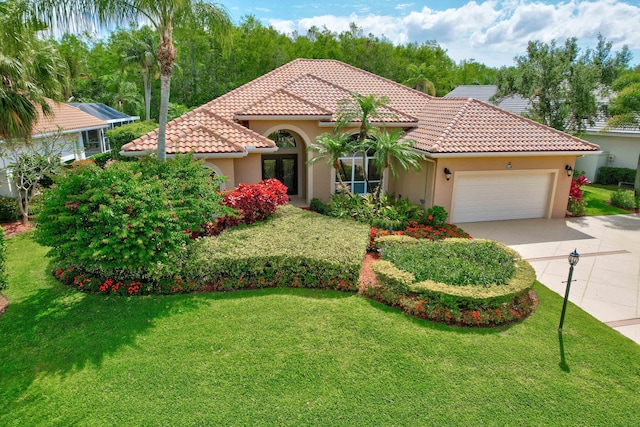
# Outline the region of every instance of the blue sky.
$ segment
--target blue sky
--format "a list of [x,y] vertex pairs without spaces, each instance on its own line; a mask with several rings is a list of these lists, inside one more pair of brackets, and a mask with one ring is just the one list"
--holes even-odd
[[491,66],[514,65],[513,57],[524,54],[528,40],[549,42],[553,39],[562,41],[569,37],[577,37],[583,48],[595,46],[597,34],[602,33],[618,50],[626,43],[633,52],[633,64],[640,64],[640,0],[477,0],[473,1],[455,0],[427,1],[401,0],[357,0],[347,1],[281,0],[275,1],[217,0],[227,8],[236,23],[245,15],[253,15],[266,25],[270,25],[284,33],[296,32],[303,34],[312,26],[339,32],[346,30],[351,22],[355,22],[364,32],[386,37],[394,43],[437,41],[455,61],[473,59]]

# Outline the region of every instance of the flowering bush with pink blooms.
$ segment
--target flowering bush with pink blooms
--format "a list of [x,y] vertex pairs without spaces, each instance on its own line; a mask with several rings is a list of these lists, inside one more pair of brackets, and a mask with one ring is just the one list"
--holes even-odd
[[586,204],[583,198],[583,193],[581,189],[582,185],[587,185],[591,183],[586,177],[585,175],[581,175],[572,179],[571,185],[568,204],[567,209],[571,216],[583,216],[585,213]]

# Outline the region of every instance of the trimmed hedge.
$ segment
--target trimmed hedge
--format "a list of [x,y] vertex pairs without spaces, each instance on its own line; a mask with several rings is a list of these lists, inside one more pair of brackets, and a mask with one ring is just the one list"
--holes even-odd
[[640,206],[640,198],[636,197],[634,190],[629,190],[619,189],[612,193],[610,201],[613,206],[619,207],[625,209],[634,209]]
[[604,167],[604,166],[599,169],[597,176],[596,182],[600,184],[607,185],[618,185],[619,182],[635,182],[636,171],[635,169],[612,167]]
[[[495,242],[501,249],[513,257],[515,272],[506,284],[485,286],[475,285],[451,285],[430,280],[417,281],[414,274],[400,269],[388,261],[375,262],[372,266],[378,277],[378,282],[367,290],[367,294],[388,304],[399,307],[410,314],[436,321],[448,323],[470,325],[494,325],[508,323],[526,316],[532,312],[534,306],[528,294],[536,280],[535,272],[528,262],[522,260],[516,252],[505,246]],[[474,243],[474,240],[452,239],[461,242]],[[425,243],[432,245],[448,244],[447,240],[437,243]]]
[[358,287],[358,282],[362,261],[368,242],[368,226],[350,221],[324,217],[290,206],[280,206],[273,219],[248,227],[239,227],[227,230],[217,237],[203,238],[197,242],[185,268],[185,280],[202,282],[208,290],[224,290],[278,286],[323,288],[355,291]]

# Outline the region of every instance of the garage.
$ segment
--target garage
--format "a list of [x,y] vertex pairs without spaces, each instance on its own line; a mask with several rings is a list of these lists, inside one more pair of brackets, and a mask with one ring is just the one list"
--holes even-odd
[[543,171],[538,170],[520,171],[509,170],[507,171],[475,172],[457,172],[454,176],[454,185],[451,215],[451,222],[456,223],[549,217],[551,205],[551,198],[555,181],[555,172],[547,170]]

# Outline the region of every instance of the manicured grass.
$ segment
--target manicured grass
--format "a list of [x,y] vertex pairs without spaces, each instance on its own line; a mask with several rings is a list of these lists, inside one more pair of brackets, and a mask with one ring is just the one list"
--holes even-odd
[[109,297],[79,293],[56,282],[49,274],[42,248],[31,241],[29,234],[8,239],[10,286],[5,293],[11,304],[0,320],[0,425],[333,425],[640,425],[640,347],[570,304],[564,326],[565,365],[561,366],[557,327],[562,299],[542,285],[535,285],[541,302],[536,312],[524,322],[501,329],[463,329],[423,321],[354,294],[303,289],[271,289],[226,293],[136,297]]
[[619,214],[627,214],[630,212],[625,210],[608,204],[611,198],[611,194],[617,190],[618,186],[608,186],[597,184],[591,184],[582,187],[583,193],[583,198],[587,203],[585,211],[586,216],[614,215]]

